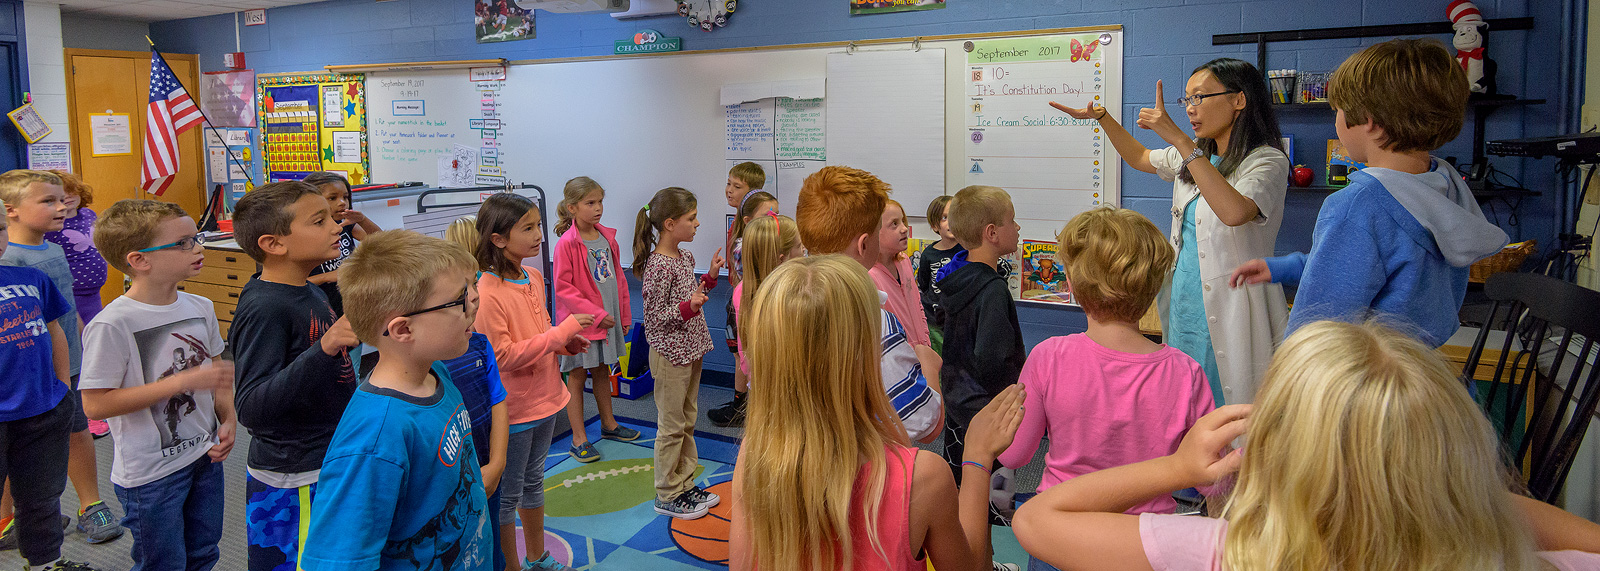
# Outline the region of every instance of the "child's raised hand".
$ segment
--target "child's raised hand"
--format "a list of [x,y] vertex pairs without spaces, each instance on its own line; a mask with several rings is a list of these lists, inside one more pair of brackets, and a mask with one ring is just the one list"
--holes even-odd
[[352,209],[346,209],[343,214],[344,218],[341,222],[341,226],[348,226],[362,223],[368,220],[366,216],[359,211]]
[[1025,391],[1023,385],[1015,384],[1006,388],[978,413],[973,419],[966,433],[964,460],[971,460],[987,466],[991,464],[996,457],[1010,446],[1022,419]]
[[1106,112],[1105,108],[1093,102],[1089,103],[1088,107],[1084,108],[1073,108],[1053,101],[1048,104],[1056,109],[1066,113],[1073,118],[1083,120],[1097,120],[1102,117],[1102,113]]
[[360,343],[346,317],[341,316],[320,338],[320,345],[324,353],[331,356],[337,356],[349,348],[356,346]]
[[697,289],[691,295],[689,302],[692,311],[699,312],[708,299],[708,297],[704,292]]
[[210,364],[186,370],[169,377],[172,382],[176,382],[186,391],[212,391],[232,388],[234,381],[234,365],[231,361],[213,360]]
[[714,253],[708,273],[708,275],[716,276],[720,270],[724,268],[726,260],[721,256],[722,250],[721,247]]
[[1183,475],[1184,481],[1197,485],[1211,484],[1238,470],[1242,459],[1242,450],[1232,450],[1229,444],[1248,430],[1249,418],[1254,406],[1245,403],[1220,407],[1198,419],[1185,435],[1178,448],[1169,458]]
[[1271,282],[1271,271],[1264,259],[1258,258],[1247,261],[1234,269],[1228,281],[1231,287],[1237,288],[1246,285],[1251,285]]
[[595,323],[595,318],[593,314],[572,314],[570,317],[576,321],[580,326],[580,328],[587,329]]
[[610,329],[616,325],[615,317],[609,314],[600,321],[598,327],[601,329]]
[[1138,125],[1142,128],[1153,131],[1170,144],[1176,145],[1181,141],[1187,141],[1188,137],[1178,127],[1166,110],[1162,82],[1158,79],[1156,87],[1156,107],[1142,108],[1139,113]]

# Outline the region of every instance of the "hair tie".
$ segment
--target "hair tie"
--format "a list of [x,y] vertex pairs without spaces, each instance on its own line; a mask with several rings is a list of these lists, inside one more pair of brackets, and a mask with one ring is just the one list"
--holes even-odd
[[775,226],[781,230],[781,220],[776,212],[768,210],[766,214],[770,216],[775,222]]
[[643,206],[643,211],[648,212],[650,209],[649,203]]

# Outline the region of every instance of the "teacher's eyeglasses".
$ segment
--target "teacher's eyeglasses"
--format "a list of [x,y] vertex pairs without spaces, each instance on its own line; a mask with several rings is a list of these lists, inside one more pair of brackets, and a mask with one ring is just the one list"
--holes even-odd
[[139,252],[145,253],[174,248],[185,251],[189,250],[197,246],[203,245],[206,241],[205,237],[201,234],[197,234],[185,237],[171,243],[137,250]]
[[1187,107],[1196,107],[1206,98],[1237,93],[1241,93],[1241,90],[1230,90],[1226,91],[1207,94],[1197,94],[1178,98],[1176,102]]
[[[398,317],[411,317],[425,313],[446,309],[457,306],[462,306],[463,315],[467,313],[468,303],[467,299],[470,288],[464,288],[460,297],[453,301],[407,313],[401,315]],[[389,332],[386,330],[381,334],[384,336],[389,336]]]

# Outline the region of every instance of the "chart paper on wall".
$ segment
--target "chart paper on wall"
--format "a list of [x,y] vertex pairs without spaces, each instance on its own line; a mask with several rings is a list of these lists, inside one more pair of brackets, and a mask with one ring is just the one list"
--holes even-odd
[[1117,112],[1121,103],[1120,78],[1120,33],[1091,33],[969,41],[964,44],[966,59],[966,182],[970,185],[992,185],[1009,191],[1024,238],[1053,239],[1062,222],[1075,214],[1103,204],[1119,202],[1116,159],[1096,121],[1075,119],[1049,106],[1052,100],[1076,108],[1095,103]]
[[785,97],[768,97],[756,101],[725,106],[726,130],[726,161],[729,168],[736,164],[748,161],[760,164],[767,178],[763,190],[779,198],[780,210],[791,212],[797,200],[799,189],[805,178],[826,165],[825,111],[822,98],[796,99]]

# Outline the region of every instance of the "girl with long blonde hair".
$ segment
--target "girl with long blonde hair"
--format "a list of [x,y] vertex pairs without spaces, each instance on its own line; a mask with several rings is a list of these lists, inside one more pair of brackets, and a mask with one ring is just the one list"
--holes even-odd
[[1022,387],[1011,386],[978,415],[967,435],[964,481],[973,483],[958,491],[951,473],[939,455],[914,449],[880,385],[879,296],[860,263],[839,254],[790,260],[775,269],[745,306],[752,375],[762,386],[751,394],[745,437],[733,481],[729,564],[736,570],[924,569],[928,558],[942,571],[990,569],[987,472],[996,454],[1007,447],[1021,418]]
[[[735,286],[731,296],[735,314],[750,302],[761,283],[783,262],[801,257],[804,250],[799,238],[798,227],[792,218],[770,212],[766,215],[748,224],[741,238],[748,255],[742,257],[742,272],[750,287],[745,288],[746,281],[742,281]],[[738,366],[745,375],[750,374],[742,337],[738,338]],[[740,392],[736,398],[739,402],[739,425],[743,424],[746,393]],[[740,319],[736,327],[742,328],[747,327],[747,320]]]
[[[1255,405],[1227,405],[1198,420],[1173,455],[1088,474],[1062,483],[1023,505],[1015,522],[1018,539],[1032,555],[1062,569],[1425,569],[1458,570],[1593,569],[1600,565],[1600,526],[1551,506],[1514,494],[1490,425],[1442,358],[1416,340],[1374,323],[1318,322],[1302,328],[1285,341],[1268,369]],[[1217,518],[1115,513],[1160,494],[1219,480],[1237,469],[1237,486]],[[1225,450],[1228,443],[1243,433],[1247,452]]]

